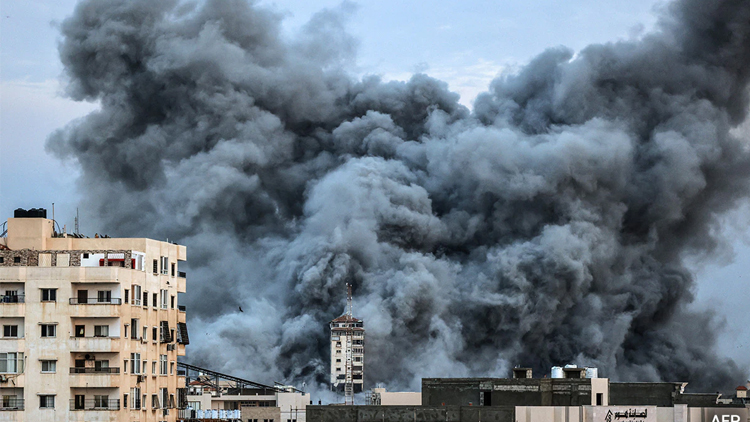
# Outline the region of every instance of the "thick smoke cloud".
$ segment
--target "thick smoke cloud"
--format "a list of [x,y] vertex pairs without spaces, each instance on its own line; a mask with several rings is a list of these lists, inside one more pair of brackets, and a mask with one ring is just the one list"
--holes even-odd
[[190,246],[189,311],[192,341],[188,361],[262,381],[324,383],[328,372],[327,323],[343,311],[346,281],[354,284],[355,312],[367,324],[367,382],[385,382],[392,388],[418,389],[421,376],[506,376],[513,364],[529,365],[545,373],[551,365],[573,362],[596,366],[613,379],[686,381],[709,391],[736,383],[742,372],[713,348],[718,324],[712,315],[688,310],[695,282],[683,263],[686,256],[709,256],[721,241],[716,235],[720,217],[747,197],[750,160],[745,141],[731,131],[747,118],[750,58],[750,5],[747,1],[683,0],[669,5],[656,30],[639,40],[590,46],[576,54],[564,47],[546,50],[516,74],[497,78],[469,112],[444,83],[419,73],[406,82],[383,82],[374,76],[359,80],[348,74],[357,46],[341,24],[354,6],[319,12],[295,38],[281,36],[279,15],[244,1],[210,1],[197,5],[168,1],[96,1],[83,1],[62,25],[60,52],[72,99],[100,101],[102,109],[52,134],[47,147],[64,159],[76,159],[84,171],[80,183],[91,208],[113,235],[168,237]]

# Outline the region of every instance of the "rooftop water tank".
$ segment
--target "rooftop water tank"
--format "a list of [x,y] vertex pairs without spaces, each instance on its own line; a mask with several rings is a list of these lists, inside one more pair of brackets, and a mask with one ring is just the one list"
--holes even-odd
[[558,366],[553,366],[551,369],[551,378],[560,378],[558,379],[564,378],[563,368]]
[[591,379],[592,378],[598,378],[598,368],[594,367],[586,367],[585,370],[585,378]]

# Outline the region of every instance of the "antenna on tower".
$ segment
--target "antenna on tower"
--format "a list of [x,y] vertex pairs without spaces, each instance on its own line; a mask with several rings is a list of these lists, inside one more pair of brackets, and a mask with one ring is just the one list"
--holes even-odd
[[352,317],[352,294],[351,285],[352,284],[348,283],[346,284],[347,288],[347,303],[346,314],[347,316]]
[[75,234],[78,235],[79,233],[79,219],[78,208],[76,208],[75,226]]

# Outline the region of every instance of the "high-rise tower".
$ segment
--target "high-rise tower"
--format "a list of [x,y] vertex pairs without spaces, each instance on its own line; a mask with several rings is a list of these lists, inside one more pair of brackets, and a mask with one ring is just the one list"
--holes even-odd
[[363,321],[354,317],[352,313],[352,302],[351,285],[347,283],[347,306],[344,314],[330,322],[331,338],[331,384],[333,389],[345,391],[345,404],[353,404],[353,394],[363,391],[364,367],[364,339],[365,331],[363,327]]

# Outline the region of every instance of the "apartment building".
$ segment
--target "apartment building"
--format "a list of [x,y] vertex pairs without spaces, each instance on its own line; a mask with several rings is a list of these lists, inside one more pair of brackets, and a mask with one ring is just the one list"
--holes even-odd
[[177,421],[177,407],[186,405],[185,378],[177,376],[177,356],[184,356],[188,337],[185,308],[178,304],[178,293],[186,292],[186,276],[179,271],[179,263],[186,260],[186,247],[171,243],[142,238],[111,238],[104,236],[89,238],[78,235],[61,234],[43,210],[16,210],[14,217],[6,221],[4,237],[0,237],[0,397],[0,421],[128,421]]
[[364,348],[365,332],[363,320],[353,317],[351,285],[347,284],[347,305],[345,314],[331,321],[329,325],[330,331],[330,357],[331,361],[330,368],[330,378],[331,388],[337,391],[343,390],[345,394],[345,404],[353,404],[353,394],[363,392],[364,378]]

